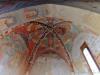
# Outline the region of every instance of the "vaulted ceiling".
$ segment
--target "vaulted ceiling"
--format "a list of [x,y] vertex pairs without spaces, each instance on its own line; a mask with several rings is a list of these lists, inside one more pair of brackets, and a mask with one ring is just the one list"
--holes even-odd
[[[9,14],[2,14],[0,17],[0,23],[1,21],[0,28],[0,32],[1,30],[0,37],[0,61],[1,59],[0,65],[0,69],[3,71],[0,73],[7,75],[12,75],[14,71],[15,72],[17,72],[13,75],[25,75],[26,72],[31,70],[33,68],[33,64],[37,64],[35,65],[35,69],[32,71],[36,71],[37,72],[32,72],[32,74],[39,75],[42,73],[53,75],[57,72],[60,75],[64,74],[65,75],[66,75],[66,72],[60,73],[58,71],[60,67],[57,67],[60,65],[56,65],[60,63],[61,67],[66,68],[64,67],[70,68],[71,71],[77,72],[84,72],[88,71],[86,64],[84,66],[85,60],[84,62],[83,58],[80,53],[80,48],[81,44],[85,41],[88,42],[90,47],[94,47],[96,45],[96,41],[94,45],[94,41],[100,33],[99,25],[100,23],[99,18],[100,20],[100,15],[97,13],[92,12],[90,11],[84,10],[77,8],[66,6],[52,4],[48,4],[46,5],[33,6],[29,8],[25,8],[17,11],[8,13]],[[46,54],[48,55],[46,57],[50,54],[51,57],[56,54],[57,55],[56,60],[60,62],[59,63],[55,61],[54,60],[50,61],[47,61],[52,58],[42,59],[44,60],[40,59],[41,61],[37,63],[36,61],[39,58],[44,57],[42,56]],[[97,45],[97,48],[96,48],[92,50],[96,50],[96,53],[95,51],[93,52],[95,57],[99,57],[99,49]],[[53,61],[54,65],[53,66],[44,64],[43,64],[45,60],[51,64],[52,64],[52,61]],[[47,65],[48,66],[47,69],[45,69],[45,72],[40,72],[38,71],[42,71],[38,69],[40,69],[44,70],[44,69]],[[64,61],[65,61],[67,66],[63,66],[65,65],[64,62],[63,62],[64,65],[61,65],[63,60]],[[41,64],[44,66],[37,66]],[[54,69],[53,72],[50,70]],[[40,67],[42,68],[37,68]],[[62,61],[61,59],[62,57]]]

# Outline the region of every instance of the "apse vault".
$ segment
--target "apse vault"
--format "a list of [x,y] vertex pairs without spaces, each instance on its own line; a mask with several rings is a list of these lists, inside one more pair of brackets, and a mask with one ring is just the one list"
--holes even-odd
[[[41,4],[43,5],[32,6],[19,9],[15,11],[13,11],[6,13],[0,15],[0,75],[99,75],[100,73],[100,29],[100,25],[99,27],[100,21],[99,22],[100,16],[100,14],[86,10],[81,9],[68,6],[59,5],[51,4]],[[89,60],[90,58],[95,65],[96,70],[94,70],[89,62],[91,60]]]

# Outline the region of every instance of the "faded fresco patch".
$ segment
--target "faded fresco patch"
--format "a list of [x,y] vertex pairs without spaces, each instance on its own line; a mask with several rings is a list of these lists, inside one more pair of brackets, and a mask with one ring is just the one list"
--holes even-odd
[[[33,21],[18,25],[15,27],[11,29],[9,30],[11,31],[6,31],[3,36],[2,32],[0,38],[1,41],[0,44],[1,49],[0,52],[1,52],[0,55],[0,59],[3,61],[1,62],[7,64],[11,67],[12,65],[12,67],[17,66],[25,59],[26,59],[28,63],[30,59],[30,56],[32,56],[32,53],[35,52],[34,48],[37,47],[38,51],[39,50],[37,55],[35,56],[37,57],[42,54],[48,53],[49,51],[52,52],[57,53],[56,50],[60,49],[60,45],[61,46],[61,50],[64,50],[62,46],[62,44],[63,42],[63,46],[71,52],[72,48],[72,42],[76,36],[79,32],[76,27],[76,30],[75,28],[74,30],[75,26],[71,24],[73,23],[70,21],[65,21],[62,19],[60,19],[52,17],[44,17],[39,19],[38,19],[34,21]],[[68,58],[70,61],[70,57],[64,58],[64,56],[62,56],[61,52],[57,54],[60,55],[66,62]],[[42,39],[43,37],[43,41],[38,41]],[[46,34],[44,37],[45,32]],[[48,26],[45,25],[48,24]],[[53,33],[56,32],[56,34]],[[62,43],[61,42],[62,39]],[[52,29],[53,28],[55,29]],[[66,50],[65,51],[66,53]]]

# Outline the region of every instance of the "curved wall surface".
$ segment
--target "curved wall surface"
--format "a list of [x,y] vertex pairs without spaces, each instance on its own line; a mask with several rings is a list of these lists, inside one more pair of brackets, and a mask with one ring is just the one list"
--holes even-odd
[[81,30],[79,31],[81,32],[77,35],[76,36],[74,39],[72,44],[70,45],[72,45],[72,49],[69,50],[72,50],[72,56],[75,67],[76,65],[75,69],[76,67],[75,71],[76,69],[76,74],[83,74],[87,75],[86,74],[88,75],[89,71],[87,67],[86,62],[83,57],[81,53],[80,47],[83,43],[84,41],[87,42],[89,47],[94,55],[95,58],[99,65],[100,65],[100,64],[99,60],[100,62],[99,56],[100,58],[100,52],[99,48],[100,50],[99,46],[100,46],[99,42],[100,36],[99,37],[100,33],[100,24],[99,26],[100,22],[99,20],[100,18],[100,14],[86,10],[85,10],[78,8],[71,7],[67,6],[54,5],[50,4],[52,5],[49,5],[50,14],[49,15],[54,17],[61,18],[68,21],[72,21],[72,25],[74,25],[78,27],[77,29]]
[[[84,59],[81,53],[80,46],[84,43],[82,42],[86,41],[97,62],[100,68],[100,36],[99,38],[100,32],[100,23],[99,18],[100,20],[100,14],[86,10],[71,7],[52,4],[43,4],[45,5],[41,5],[29,7],[18,10],[0,15],[0,75],[73,75],[71,74],[80,75],[88,75],[90,74],[90,70],[89,70],[85,60]],[[46,30],[47,30],[48,34],[44,36],[44,39],[38,44],[39,39]],[[30,60],[31,56],[35,56],[31,52],[36,53],[31,50],[37,50],[37,53],[36,58],[38,59],[33,58],[32,63]],[[71,73],[70,66],[74,68],[74,73]],[[69,53],[69,56],[65,54],[65,57],[64,54],[64,50],[67,52]],[[68,62],[66,65],[66,60],[70,60],[69,63],[73,63],[68,65]],[[53,34],[57,31],[57,35]],[[60,43],[61,41],[59,41],[60,39],[63,41]],[[52,39],[53,36],[54,42]],[[63,42],[63,47],[61,45],[62,45]],[[49,24],[48,25],[48,26],[45,25]],[[56,27],[53,26],[56,25]],[[34,64],[34,65],[31,64],[35,63]],[[59,50],[57,51],[54,50]],[[47,54],[44,53],[49,53]]]

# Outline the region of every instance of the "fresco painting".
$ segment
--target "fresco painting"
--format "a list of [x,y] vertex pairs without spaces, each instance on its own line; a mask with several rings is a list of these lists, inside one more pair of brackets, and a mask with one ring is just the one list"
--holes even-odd
[[[72,37],[68,37],[69,35],[65,33],[69,33],[68,32],[70,33],[71,26],[71,22],[69,21],[63,21],[56,23],[57,22],[54,22],[58,20],[54,20],[57,18],[50,17],[46,17],[44,18],[36,20],[38,21],[33,21],[26,23],[22,24],[24,25],[19,25],[12,29],[12,33],[13,32],[16,34],[22,35],[21,36],[24,40],[25,41],[28,48],[29,49],[28,53],[29,55],[27,56],[35,56],[31,54],[34,53],[35,53],[35,49],[36,51],[35,58],[31,61],[35,62],[36,58],[36,56],[37,58],[39,54],[40,55],[46,52],[56,52],[59,56],[58,52],[55,51],[59,48],[56,47],[60,47],[59,46],[58,42],[59,43],[63,44],[62,47],[63,45],[65,49],[66,47],[64,45],[63,41],[64,42],[68,43],[66,42],[69,38],[73,38]],[[64,55],[63,57],[61,53],[60,55],[62,57],[66,60],[66,58],[64,58]],[[65,38],[65,37],[67,38],[62,40],[62,38]],[[59,21],[61,20],[59,19],[58,19]],[[55,45],[58,44],[58,46]],[[27,58],[32,58],[30,57],[29,57]],[[43,22],[45,21],[46,23]],[[56,32],[55,34],[53,33]],[[40,51],[42,52],[37,52]],[[54,26],[54,30],[53,28]],[[73,33],[72,31],[71,33]]]
[[[37,7],[35,8],[36,7],[32,8],[32,7],[30,8],[24,8],[21,12],[16,12],[18,16],[12,17],[14,16],[12,16],[0,18],[0,69],[1,69],[0,73],[2,73],[2,75],[32,75],[31,72],[33,73],[33,66],[37,66],[41,64],[42,64],[42,66],[48,65],[53,63],[49,61],[52,60],[53,60],[56,67],[57,63],[56,61],[60,61],[58,62],[61,63],[67,64],[71,71],[72,72],[79,72],[79,73],[88,71],[87,69],[86,62],[85,62],[83,57],[82,56],[78,56],[77,53],[81,54],[80,53],[80,49],[79,48],[80,41],[84,39],[84,32],[88,34],[88,33],[92,33],[96,35],[97,36],[93,31],[86,26],[81,26],[75,25],[73,21],[72,20],[62,19],[59,18],[55,16],[51,16],[45,17],[49,14],[44,12],[50,10],[43,10]],[[100,57],[99,50],[98,51],[94,51],[94,55],[96,58],[98,64],[100,65],[100,61],[99,63]],[[45,71],[53,69],[52,73],[50,70],[49,74],[52,75],[57,73],[53,71],[56,70],[54,71],[60,70],[58,71],[62,70],[60,69],[55,70],[54,67],[55,66],[49,67],[51,66],[46,66],[50,69],[46,69]],[[88,42],[92,44],[88,45],[92,48],[93,45],[97,45],[98,44],[93,44],[92,39],[93,39],[92,36],[88,36]],[[48,55],[52,57],[56,55],[58,55],[54,58],[58,58],[55,60],[50,58],[50,60],[49,60],[44,56]],[[77,44],[73,42],[78,39]],[[73,51],[75,51],[76,55],[73,55]],[[43,61],[47,61],[50,64],[48,64]],[[9,72],[9,74],[6,74],[5,71]],[[82,35],[81,37],[77,37],[81,35],[79,34],[83,34]],[[12,74],[12,72],[15,72],[15,74]],[[59,74],[57,75],[63,75],[61,74],[63,73]],[[42,60],[42,61],[39,62],[39,60]],[[64,68],[64,65],[61,66]],[[97,49],[95,48],[94,48],[95,50]],[[81,57],[81,59],[78,58]],[[44,69],[43,70],[40,71],[44,71]],[[75,58],[74,60],[72,59]],[[49,73],[45,74],[46,75]],[[99,47],[97,48],[99,49]],[[78,49],[79,51],[77,51]],[[77,54],[77,58],[76,56]],[[43,56],[43,60],[42,59]],[[65,73],[64,75],[66,75]],[[17,21],[18,20],[20,21]]]
[[[65,53],[68,46],[68,51],[70,51],[72,47],[72,44],[68,43],[71,42],[74,38],[72,37],[76,37],[71,35],[74,34],[78,34],[78,32],[72,32],[75,30],[72,30],[73,26],[71,21],[64,21],[64,20],[52,17],[44,17],[44,18],[29,22],[18,25],[15,27],[11,29],[9,30],[11,31],[5,32],[5,35],[1,35],[1,39],[0,46],[2,47],[0,51],[2,51],[1,58],[1,59],[4,58],[3,55],[3,53],[7,55],[9,55],[3,60],[7,60],[4,62],[8,63],[9,66],[13,66],[14,68],[15,64],[17,66],[21,64],[21,63],[23,63],[21,62],[26,60],[27,61],[26,65],[27,64],[33,63],[32,64],[35,62],[36,58],[46,53],[55,53],[65,60],[66,63],[71,62],[69,55],[68,54],[66,59],[64,55],[63,57],[61,53],[59,55],[59,50],[61,46],[61,50],[65,51]],[[36,54],[35,58],[33,58],[30,56],[35,56],[31,53],[35,53],[36,50]],[[68,64],[71,66],[72,66],[72,64]],[[70,61],[66,60],[69,59]],[[31,58],[31,62],[30,59],[30,57]],[[55,31],[55,35],[54,33]]]
[[38,11],[37,10],[32,8],[32,9],[27,8],[23,10],[25,11],[23,12],[26,19],[31,20],[29,19],[36,18],[38,15]]
[[[0,59],[4,58],[2,53],[6,53],[7,57],[5,57],[6,62],[6,64],[7,62],[10,67],[13,66],[17,65],[15,66],[17,66],[23,62],[21,61],[25,61],[26,59],[27,63],[25,64],[33,64],[39,56],[40,56],[46,53],[55,53],[65,60],[65,62],[69,62],[66,60],[69,59],[72,64],[70,64],[70,66],[73,65],[73,64],[70,59],[72,47],[73,45],[73,41],[79,33],[83,32],[79,30],[78,29],[74,24],[73,26],[71,21],[64,21],[64,20],[52,17],[43,17],[45,18],[41,18],[34,21],[32,21],[18,25],[10,30],[10,31],[4,33],[7,35],[3,36],[1,34],[1,40],[0,44],[2,48],[1,47],[1,51],[5,51],[6,52],[2,52],[1,55]],[[65,52],[67,51],[66,49],[68,49],[68,51],[70,54],[69,56],[68,54],[66,59],[64,55],[61,51],[61,54],[59,54],[59,49],[64,50],[65,47]],[[35,55],[34,57],[34,53],[36,53]],[[4,46],[4,50],[3,48]]]

